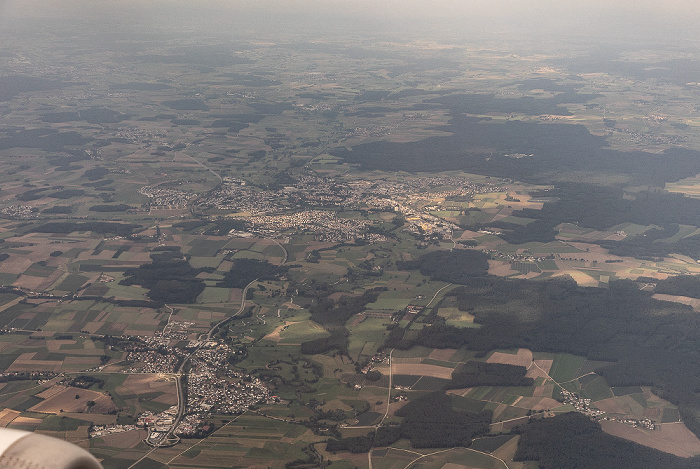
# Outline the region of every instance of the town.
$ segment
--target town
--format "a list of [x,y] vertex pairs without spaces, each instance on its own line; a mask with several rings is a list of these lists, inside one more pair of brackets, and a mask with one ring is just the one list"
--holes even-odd
[[370,242],[386,241],[386,236],[381,233],[373,232],[372,228],[378,222],[365,217],[341,217],[340,211],[355,211],[366,214],[372,212],[392,212],[401,217],[407,231],[417,234],[450,234],[458,226],[430,213],[448,198],[468,198],[481,193],[502,192],[508,189],[500,184],[476,183],[465,177],[421,177],[400,182],[384,179],[375,181],[361,180],[346,182],[339,178],[323,177],[313,174],[298,176],[295,183],[275,190],[255,188],[238,180],[226,178],[220,188],[197,199],[195,203],[198,211],[205,214],[209,211],[229,213],[231,217],[247,224],[246,231],[261,236],[277,236],[291,232],[313,232],[322,241],[344,241],[352,239],[363,239]]

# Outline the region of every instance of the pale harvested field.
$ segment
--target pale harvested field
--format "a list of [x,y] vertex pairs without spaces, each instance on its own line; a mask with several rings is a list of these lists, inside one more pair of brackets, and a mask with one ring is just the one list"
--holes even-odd
[[453,369],[439,366],[422,364],[397,364],[391,366],[394,374],[408,375],[427,376],[447,379],[451,379]]
[[533,392],[533,396],[536,397],[551,396],[554,390],[554,385],[552,384],[546,384],[544,385],[535,387],[534,391]]
[[607,421],[600,421],[602,429],[607,433],[653,448],[682,457],[690,457],[700,453],[700,440],[682,423],[669,423],[660,425],[661,429],[652,431],[635,428],[619,422]]
[[489,266],[488,273],[492,275],[501,276],[507,276],[513,274],[513,270],[511,269],[511,265],[508,261],[492,260],[488,260]]
[[30,417],[22,417],[20,416],[15,419],[14,419],[12,423],[16,425],[24,425],[22,426],[30,425],[38,427],[41,423],[43,419]]
[[178,401],[176,393],[167,393],[160,396],[155,399],[153,399],[154,402],[158,402],[164,404],[171,405],[169,406],[177,405]]
[[700,299],[683,296],[672,295],[655,293],[651,297],[658,300],[673,302],[691,306],[694,311],[700,311]]
[[517,401],[517,407],[525,408],[535,410],[544,410],[553,409],[561,406],[562,404],[558,401],[554,399],[547,397],[524,397]]
[[[40,283],[38,289],[42,290],[46,290],[54,286],[63,275],[63,271],[56,270],[47,277],[43,279],[44,281]],[[22,278],[26,278],[26,276],[22,276]]]
[[427,358],[444,361],[449,361],[454,354],[456,353],[456,349],[434,349]]
[[[571,257],[583,258],[589,260],[596,260],[600,262],[609,259],[621,259],[619,256],[609,255],[609,251],[599,245],[584,243],[568,242],[566,243],[583,252],[571,254]],[[587,248],[589,252],[585,252]]]
[[[501,459],[509,461],[511,460],[515,454],[520,436],[515,436],[505,444],[493,452],[493,455]],[[509,468],[515,469],[519,467],[525,467],[523,463],[510,463],[514,465],[509,465]],[[520,466],[516,465],[521,464]]]
[[15,419],[20,416],[21,412],[11,409],[3,409],[0,413],[0,428],[4,428],[11,423]]
[[497,363],[529,367],[534,359],[531,351],[527,349],[519,349],[517,354],[512,354],[500,352],[494,352],[487,360],[488,363]]
[[558,266],[562,271],[552,276],[555,277],[569,276],[574,279],[578,285],[583,286],[592,286],[594,287],[599,285],[599,283],[596,279],[576,270],[564,270],[569,268],[561,264],[561,261],[556,261]]
[[347,267],[342,265],[337,265],[330,262],[322,261],[318,264],[315,264],[314,271],[321,273],[334,274],[342,276],[347,272]]
[[40,286],[46,283],[46,279],[41,277],[37,277],[22,275],[15,281],[12,285],[20,287],[31,290],[41,290]]
[[[464,240],[468,240],[476,238],[483,236],[483,234],[481,233],[476,232],[468,230],[465,230],[461,235],[459,239]],[[409,260],[411,259],[406,259]]]
[[25,371],[51,371],[58,372],[63,363],[62,361],[33,360],[34,355],[36,355],[36,352],[22,353],[7,369],[6,372]]
[[[562,254],[563,257],[572,257],[578,259],[584,259],[587,263],[586,268],[591,268],[615,272],[618,277],[631,278],[633,279],[640,275],[655,277],[661,279],[665,279],[668,275],[653,269],[643,269],[645,274],[631,274],[630,269],[641,269],[645,262],[627,257],[622,257],[610,254],[607,249],[603,248],[599,245],[566,241],[569,245],[582,251],[589,251],[569,254]],[[671,254],[664,262],[671,265],[690,269],[691,273],[698,268],[698,264],[690,257]],[[571,268],[563,258],[556,261],[562,270],[570,269]],[[622,262],[609,263],[605,263],[606,260],[622,260]],[[597,264],[592,264],[593,261],[597,261]],[[615,237],[609,237],[610,240]]]
[[270,340],[274,342],[279,342],[282,338],[280,334],[284,328],[293,324],[296,324],[300,321],[285,321],[283,325],[275,327],[275,330],[266,335],[263,339]]
[[[47,398],[43,401],[29,409],[30,411],[37,412],[58,414],[61,410],[65,412],[84,412],[87,408],[87,402],[91,400],[96,402],[91,411],[97,413],[106,413],[115,409],[114,405],[109,397],[99,392],[77,388],[60,386],[57,385],[46,391],[51,391],[51,397]],[[58,392],[52,391],[53,388],[59,388]],[[74,397],[78,395],[78,400]]]
[[695,454],[700,454],[700,439],[696,436],[681,422],[675,422],[671,423],[660,424],[662,437],[666,440],[674,443]]
[[125,388],[135,394],[138,394],[152,392],[164,392],[170,397],[176,397],[176,385],[174,380],[156,375],[150,374],[133,374],[128,376],[120,388]]
[[632,269],[622,272],[618,272],[618,276],[620,277],[632,279],[634,280],[640,276],[651,277],[658,280],[665,280],[670,276],[666,273],[660,272],[656,270],[645,269],[640,267],[638,270],[642,270],[642,274],[633,274],[631,271]]
[[553,362],[553,360],[535,360],[536,367],[534,364],[527,370],[526,377],[535,379],[539,377],[548,378]]
[[33,261],[27,257],[15,255],[11,255],[6,261],[3,261],[2,267],[4,273],[20,274],[24,272],[27,268],[33,264]]

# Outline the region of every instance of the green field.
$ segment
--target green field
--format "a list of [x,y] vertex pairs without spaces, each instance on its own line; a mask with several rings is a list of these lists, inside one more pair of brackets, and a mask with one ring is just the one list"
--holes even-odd
[[206,287],[204,291],[200,295],[197,300],[202,303],[225,303],[229,301],[230,294],[230,290],[225,288],[210,287]]
[[614,397],[613,393],[604,378],[598,376],[597,378],[581,388],[582,392],[589,398],[594,402],[598,400]]
[[561,383],[575,379],[577,376],[578,371],[583,363],[585,362],[585,358],[567,354],[558,354],[554,360],[549,374],[556,382]]
[[58,285],[56,287],[57,290],[71,292],[76,290],[80,287],[87,282],[88,278],[84,276],[75,274],[70,274]]
[[319,325],[311,321],[304,321],[295,324],[291,324],[282,331],[280,333],[281,340],[280,341],[281,344],[299,344],[302,342],[320,337],[324,337],[329,335],[325,329]]
[[[290,5],[201,8],[178,2],[166,11],[140,1],[104,14],[102,6],[75,8],[72,1],[32,8],[19,1],[4,9],[0,40],[0,311],[0,371],[30,373],[0,379],[0,425],[54,434],[90,449],[108,469],[357,468],[533,469],[549,463],[512,461],[527,431],[509,428],[554,406],[559,414],[575,409],[560,402],[563,388],[623,416],[700,426],[700,385],[697,319],[688,305],[653,299],[679,274],[700,276],[700,140],[696,80],[700,51],[672,31],[696,31],[675,20],[695,17],[679,7],[646,23],[630,5],[567,18],[581,27],[605,15],[607,31],[625,32],[624,42],[588,27],[586,38],[560,20],[553,35],[547,21],[494,33],[481,7],[449,12],[403,4],[393,9],[369,1],[350,15],[335,6]],[[176,378],[210,392],[209,400],[189,400],[182,411],[210,436],[183,439],[172,447],[152,448],[143,442],[144,429],[88,439],[88,420],[133,424],[145,410],[159,414],[176,402]],[[551,363],[550,379],[540,372],[532,385],[445,389],[452,372],[468,361],[485,361],[503,347],[514,357],[520,347]],[[493,412],[492,437],[484,426],[473,445],[429,449],[420,441],[426,431],[399,412],[423,404],[434,428],[451,420],[418,399],[431,393],[448,393],[447,411]],[[365,436],[379,424],[401,425],[404,438],[367,452],[327,451],[327,439]],[[84,413],[62,411],[63,401],[41,414],[27,411],[67,386],[89,387],[60,397],[73,404],[76,393],[101,393]],[[258,279],[249,290],[222,287],[244,263]],[[581,466],[593,467],[602,445],[576,452]],[[219,408],[226,395],[251,399],[235,410]],[[700,444],[689,439],[674,449],[700,455]],[[522,5],[507,10],[523,24],[531,24]],[[609,387],[609,382],[646,386]]]
[[196,239],[195,241],[190,243],[190,247],[188,251],[188,254],[194,257],[211,257],[216,255],[218,251],[228,244],[228,240],[216,240]]
[[47,416],[42,421],[39,427],[39,430],[46,431],[72,431],[77,430],[79,426],[89,425],[90,423],[72,418],[56,416]]

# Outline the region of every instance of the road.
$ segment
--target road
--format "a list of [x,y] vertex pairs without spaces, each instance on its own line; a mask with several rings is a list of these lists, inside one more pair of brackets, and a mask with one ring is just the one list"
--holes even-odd
[[163,305],[170,310],[169,318],[168,319],[165,326],[164,325],[163,332],[164,332],[169,324],[171,319],[174,312],[174,309],[166,304]]
[[457,449],[473,452],[487,456],[497,460],[507,469],[509,469],[508,463],[502,459],[492,454],[468,448],[463,448],[451,448],[430,453],[426,454],[422,454],[412,451],[406,450],[402,450],[409,452],[421,455],[415,459],[407,464],[403,469],[407,469],[415,463],[424,458],[429,457],[434,455],[451,451]]
[[[381,426],[388,415],[390,408],[391,398],[391,394],[393,386],[392,355],[395,349],[392,349],[389,354],[389,387],[388,391],[386,411],[381,420],[378,424],[372,426],[373,428],[377,428]],[[373,469],[372,460],[371,456],[373,448],[368,451],[368,465],[369,469]]]
[[448,284],[441,288],[437,291],[436,292],[430,301],[426,306],[426,308],[429,307],[436,298],[441,291],[447,288],[453,284],[451,283]]
[[[377,428],[381,426],[388,415],[390,408],[391,398],[391,394],[393,386],[392,356],[395,349],[392,349],[389,355],[389,387],[387,401],[386,411],[381,420],[378,424],[367,427],[373,428]],[[430,306],[437,297],[440,292],[452,285],[453,284],[449,283],[437,291],[436,292],[430,301],[426,306],[426,308]],[[368,463],[369,469],[373,469],[371,456],[372,452],[372,447],[368,453]],[[364,427],[348,427],[351,428],[366,428]]]
[[246,296],[247,292],[254,282],[255,283],[258,279],[256,278],[249,283],[243,290],[242,294],[241,305],[239,309],[236,313],[229,317],[225,318],[221,321],[214,325],[210,330],[207,335],[207,340],[210,340],[214,332],[221,326],[227,322],[231,320],[237,316],[242,313],[245,307],[246,300]]
[[213,175],[219,180],[219,184],[223,183],[223,179],[220,175],[193,156],[183,153],[184,155],[189,157],[190,159]]
[[286,264],[286,263],[288,259],[288,252],[285,247],[281,244],[275,239],[273,238],[266,238],[271,240],[274,242],[283,250],[284,254],[282,265]]
[[[191,446],[187,448],[170,459],[166,464],[168,467],[176,459],[182,456],[186,452],[198,445],[207,439],[201,439]],[[247,411],[243,411],[242,413],[238,415],[222,426],[213,432],[212,435],[220,431],[235,421],[242,416],[246,414]]]
[[387,417],[390,409],[391,398],[391,394],[393,386],[392,355],[395,349],[392,349],[389,354],[389,388],[388,393],[386,410],[384,415],[381,420],[377,426],[378,427],[382,425],[384,421]]
[[171,446],[179,441],[179,437],[173,434],[175,430],[183,418],[186,411],[186,398],[184,390],[184,379],[188,375],[183,372],[186,365],[194,354],[200,349],[203,344],[210,340],[214,332],[221,326],[242,313],[245,308],[247,290],[258,280],[256,279],[247,284],[243,291],[240,308],[236,313],[220,321],[210,328],[206,335],[206,339],[200,339],[200,343],[182,362],[176,372],[176,379],[178,403],[178,412],[173,424],[168,432],[163,435],[157,442],[151,444],[157,446],[162,446],[164,441],[175,441],[175,443],[170,443],[163,446]]

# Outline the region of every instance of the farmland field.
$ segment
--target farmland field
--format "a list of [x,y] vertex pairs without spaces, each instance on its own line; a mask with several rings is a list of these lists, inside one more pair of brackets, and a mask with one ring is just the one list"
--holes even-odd
[[[236,7],[157,0],[115,8],[103,2],[1,2],[0,26],[0,426],[42,432],[88,447],[108,469],[262,467],[491,468],[533,469],[548,462],[519,461],[530,420],[554,422],[571,410],[598,419],[606,432],[684,459],[700,455],[700,371],[700,178],[698,59],[694,7],[660,9],[612,4],[605,16],[595,7],[564,5],[543,15],[536,5],[443,10],[439,2],[421,11],[417,5],[293,5],[250,2]],[[601,446],[584,447],[585,467],[595,467]],[[498,24],[537,24],[538,28],[494,28]]]

